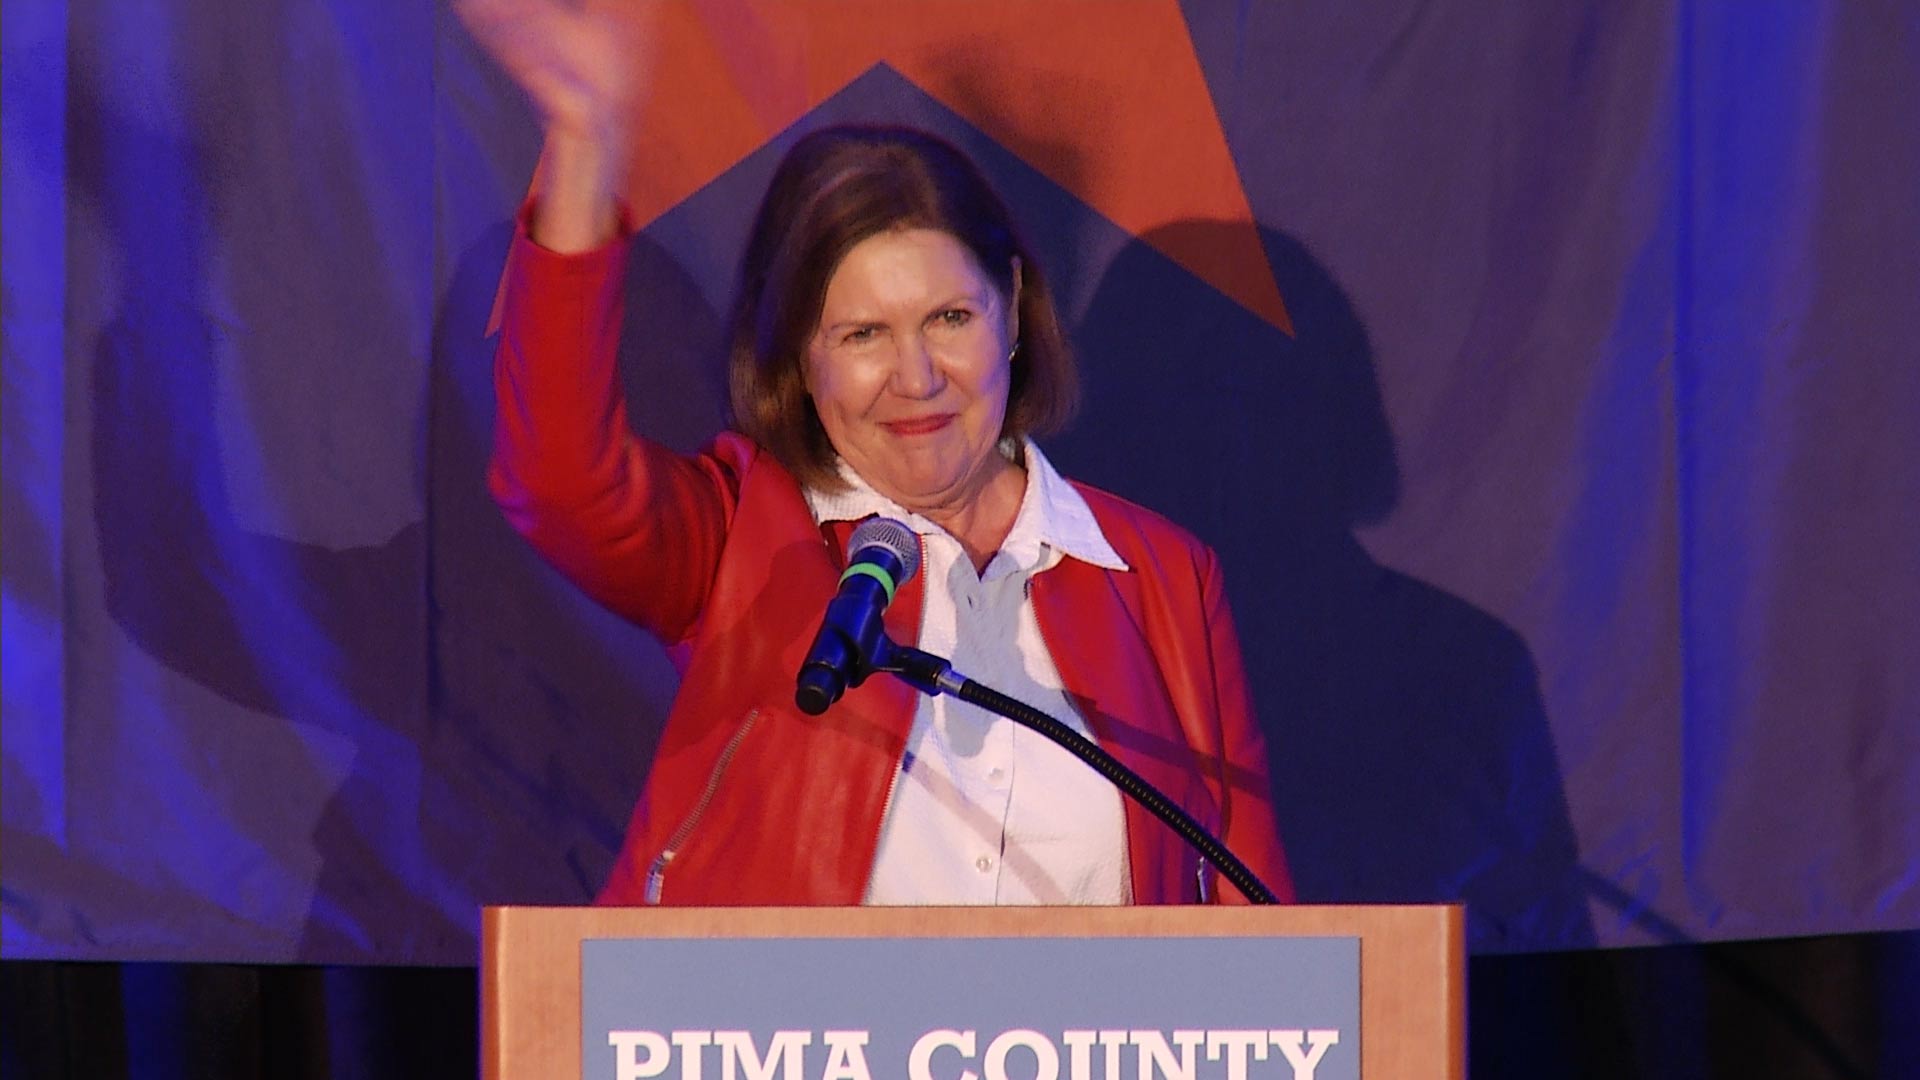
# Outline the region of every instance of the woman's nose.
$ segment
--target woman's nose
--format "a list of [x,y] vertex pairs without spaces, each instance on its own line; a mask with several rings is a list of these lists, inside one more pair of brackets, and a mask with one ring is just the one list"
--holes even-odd
[[903,396],[922,399],[934,397],[943,387],[944,381],[938,357],[925,335],[915,335],[901,339],[893,379],[895,392]]

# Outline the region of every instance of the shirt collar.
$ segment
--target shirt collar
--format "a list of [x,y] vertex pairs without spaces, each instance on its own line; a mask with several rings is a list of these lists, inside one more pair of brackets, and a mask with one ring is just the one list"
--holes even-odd
[[[1028,483],[1013,525],[999,552],[1022,571],[1033,572],[1052,566],[1059,556],[1069,556],[1108,570],[1125,571],[1130,569],[1108,542],[1082,495],[1056,471],[1031,438],[1016,444],[1023,453]],[[810,487],[804,493],[816,523],[855,521],[874,515],[896,518],[921,535],[944,532],[937,524],[898,505],[875,490],[842,460],[837,469],[847,488],[831,493]]]

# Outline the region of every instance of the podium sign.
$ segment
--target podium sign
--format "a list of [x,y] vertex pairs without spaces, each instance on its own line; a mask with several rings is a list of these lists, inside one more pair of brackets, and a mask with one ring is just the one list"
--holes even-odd
[[582,942],[582,1060],[588,1080],[770,1077],[782,1080],[1115,1080],[1160,1077],[1193,1080],[1358,1080],[1360,1054],[1359,938],[978,938],[923,938],[607,939]]
[[1459,906],[1252,907],[1055,908],[488,908],[483,912],[482,1069],[487,1080],[648,1080],[1158,1080],[1336,1080],[1457,1080],[1464,1076],[1464,917]]

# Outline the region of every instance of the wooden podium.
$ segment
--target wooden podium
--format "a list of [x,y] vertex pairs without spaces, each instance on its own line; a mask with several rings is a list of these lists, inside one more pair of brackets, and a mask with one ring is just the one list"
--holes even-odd
[[1364,1080],[1458,1079],[1465,1075],[1464,913],[1459,906],[1316,906],[1029,908],[488,908],[483,913],[482,1006],[482,1070],[487,1080],[582,1077],[583,943],[612,940],[721,939],[749,942],[762,939],[1269,938],[1346,938],[1359,940],[1359,1071]]

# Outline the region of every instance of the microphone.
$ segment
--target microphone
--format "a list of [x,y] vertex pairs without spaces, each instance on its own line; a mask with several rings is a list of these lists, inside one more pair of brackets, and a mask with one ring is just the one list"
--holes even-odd
[[848,544],[848,566],[841,576],[836,595],[827,608],[818,633],[797,676],[796,705],[807,715],[818,715],[840,698],[848,685],[858,686],[864,679],[884,638],[883,613],[895,594],[918,571],[921,556],[918,538],[907,526],[890,518],[875,517],[858,524]]

